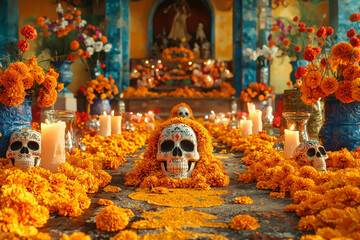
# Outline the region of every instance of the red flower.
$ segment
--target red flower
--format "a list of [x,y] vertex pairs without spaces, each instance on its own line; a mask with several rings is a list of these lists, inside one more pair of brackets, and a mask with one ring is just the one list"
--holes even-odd
[[303,77],[305,75],[307,71],[305,67],[299,66],[295,72],[295,77],[299,79]]
[[321,48],[319,47],[317,47],[315,48],[312,49],[316,52],[317,55],[321,53]]
[[71,52],[68,56],[68,60],[72,62],[74,62],[74,58],[72,53]]
[[29,25],[25,25],[20,31],[21,35],[22,35],[26,38],[32,40],[36,38],[37,36],[37,30],[33,28],[33,27]]
[[301,22],[298,24],[299,28],[305,28],[305,23]]
[[101,63],[101,68],[105,68],[106,67],[105,63]]
[[352,22],[356,22],[360,21],[360,13],[355,13],[351,15],[350,14],[349,20]]
[[296,45],[294,49],[295,52],[300,52],[301,51],[301,47],[298,45]]
[[350,40],[350,44],[354,47],[359,47],[360,45],[360,39],[356,37],[352,37]]
[[293,19],[294,22],[297,22],[299,20],[298,16],[295,16]]
[[323,68],[324,67],[327,65],[327,60],[328,62],[327,58],[322,58],[320,62],[320,64]]
[[310,27],[309,27],[306,29],[308,33],[313,33],[315,31],[314,28]]
[[310,48],[308,48],[304,51],[303,56],[303,58],[308,61],[311,62],[315,60],[316,58],[317,52]]
[[306,30],[305,26],[304,28],[299,28],[298,30],[301,34],[301,32],[305,32]]
[[29,50],[30,48],[30,44],[25,40],[20,40],[17,45],[17,46],[19,49],[20,50],[23,52],[25,52]]
[[318,42],[319,47],[320,46],[323,46],[324,45],[324,41],[322,41]]
[[326,34],[327,36],[331,36],[332,35],[334,31],[332,27],[326,27]]
[[323,27],[321,27],[317,32],[317,34],[316,32],[317,37],[322,38],[320,37],[326,38],[326,29]]
[[356,34],[356,33],[355,29],[349,29],[347,32],[347,37],[350,38],[354,37]]

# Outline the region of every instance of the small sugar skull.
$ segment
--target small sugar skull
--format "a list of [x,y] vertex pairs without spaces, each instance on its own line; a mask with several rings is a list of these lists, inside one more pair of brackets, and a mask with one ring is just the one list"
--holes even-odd
[[27,169],[35,166],[39,166],[41,162],[41,134],[38,132],[30,128],[22,128],[12,133],[10,140],[10,144],[6,154],[6,157],[11,160],[12,164],[16,167]]
[[166,127],[162,130],[158,143],[157,160],[161,162],[161,169],[168,177],[177,178],[177,179],[190,177],[196,163],[200,159],[199,154],[197,150],[197,142],[196,135],[192,128],[184,124],[179,123],[173,124]]
[[189,119],[190,117],[190,112],[188,108],[184,107],[179,107],[178,111],[177,112],[177,116],[180,117]]
[[294,152],[295,159],[298,161],[306,162],[310,162],[311,164],[316,170],[321,171],[327,171],[326,167],[326,163],[325,161],[328,157],[328,156],[325,149],[319,142],[315,140],[310,140],[312,141],[307,141],[302,143],[298,146],[297,147]]

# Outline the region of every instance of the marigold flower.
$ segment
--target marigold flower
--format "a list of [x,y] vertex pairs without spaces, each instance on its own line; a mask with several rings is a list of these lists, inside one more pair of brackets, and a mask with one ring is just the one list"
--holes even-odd
[[351,57],[351,52],[352,54],[353,47],[351,44],[343,42],[341,42],[332,47],[332,49],[331,53],[333,58],[336,59],[340,59],[347,62],[350,61]]
[[75,20],[76,23],[81,23],[81,21],[82,21],[80,17],[76,17]]
[[343,79],[346,81],[350,81],[354,80],[357,76],[360,76],[360,66],[358,65],[351,65],[347,67],[343,70]]
[[242,196],[244,197],[237,197],[233,199],[233,202],[239,204],[252,204],[253,202],[253,201],[250,197],[246,196]]
[[75,40],[71,42],[70,45],[70,49],[74,51],[78,49],[80,45],[78,41]]
[[299,28],[305,28],[305,23],[303,22],[301,22],[298,24]]
[[294,22],[297,22],[299,19],[298,15],[297,17],[296,15],[293,19]]
[[279,29],[278,25],[274,25],[271,31],[274,32],[278,31]]
[[360,13],[355,13],[351,15],[350,14],[349,20],[352,22],[356,22],[360,21]]
[[295,73],[295,77],[299,79],[300,78],[301,78],[307,73],[307,69],[305,67],[301,66],[300,66],[296,69]]
[[276,46],[276,41],[274,40],[270,40],[268,44],[269,49],[270,48],[274,46]]
[[129,230],[125,230],[121,231],[113,237],[110,237],[110,240],[137,240],[139,239],[137,234],[133,231]]
[[284,46],[289,46],[291,42],[290,41],[287,37],[283,42],[282,42]]
[[118,231],[124,229],[128,224],[130,220],[129,217],[134,215],[133,214],[130,209],[129,210],[117,207],[118,206],[108,206],[104,208],[100,210],[100,211],[96,217],[96,228],[101,230],[110,232],[113,231]]
[[355,29],[349,29],[347,32],[347,37],[350,38],[354,37],[356,34],[356,33]]
[[298,45],[296,45],[294,49],[295,52],[300,52],[301,51],[301,47]]
[[259,223],[258,225],[258,220],[253,217],[249,215],[236,215],[236,216],[232,218],[233,219],[229,222],[229,226],[231,229],[242,230],[254,230],[260,227]]
[[356,37],[352,37],[350,40],[350,44],[354,47],[359,47],[360,45],[360,39]]
[[303,56],[304,60],[306,60],[310,62],[312,62],[316,59],[316,55],[317,55],[315,51],[313,49],[309,48],[308,48],[304,50]]
[[310,27],[309,27],[305,30],[309,33],[314,33],[315,32],[314,28]]
[[106,41],[108,41],[106,36],[103,35],[100,39],[104,44],[108,42]]
[[39,95],[37,99],[37,103],[39,107],[49,107],[55,103],[57,96],[57,91],[54,89],[48,89],[47,91],[43,89],[40,89]]
[[325,77],[322,81],[320,85],[320,87],[324,93],[328,95],[331,94],[332,94],[337,90],[338,86],[338,82],[336,78],[332,77]]
[[25,25],[20,31],[21,35],[22,35],[26,38],[32,40],[36,38],[37,37],[37,33],[36,29],[35,29],[31,26],[29,25]]
[[66,234],[63,234],[60,239],[61,240],[91,240],[91,237],[90,236],[85,234],[86,233],[79,232],[75,232],[71,234],[70,237]]
[[45,20],[45,18],[41,16],[37,17],[37,19],[35,21],[37,25],[42,26],[44,24]]
[[352,97],[352,83],[349,81],[340,81],[338,84],[338,88],[335,92],[335,94],[336,98],[340,100],[340,101],[344,103],[348,103],[354,101],[354,100]]
[[326,35],[329,36],[333,35],[333,33],[334,31],[332,27],[326,27]]
[[353,97],[356,101],[360,101],[360,78],[356,78],[356,79],[352,81],[352,99]]
[[19,40],[17,45],[18,49],[22,51],[23,52],[27,52],[30,48],[30,44],[25,40]]
[[326,31],[325,27],[323,27],[319,28],[319,29],[316,33],[317,37],[322,38],[326,38]]
[[99,205],[109,206],[110,205],[114,205],[114,202],[110,200],[106,199],[99,199],[97,203]]
[[44,86],[46,90],[48,90],[56,88],[57,84],[56,78],[55,77],[50,75],[46,75],[44,79],[43,86]]
[[75,15],[80,16],[81,15],[81,11],[80,10],[76,10],[75,13]]

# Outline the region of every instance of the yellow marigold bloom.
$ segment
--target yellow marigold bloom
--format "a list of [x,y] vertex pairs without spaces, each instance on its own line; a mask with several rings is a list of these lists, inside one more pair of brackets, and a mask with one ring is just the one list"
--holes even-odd
[[97,203],[97,204],[106,206],[113,205],[114,205],[114,202],[110,200],[106,199],[99,199]]
[[270,198],[285,198],[285,192],[271,192],[269,195]]
[[229,224],[229,226],[231,229],[242,230],[254,230],[260,227],[259,223],[258,225],[258,220],[253,217],[249,215],[238,215],[234,217],[233,217]]
[[133,231],[129,230],[125,230],[121,231],[113,237],[110,237],[110,240],[137,240],[139,239],[137,234]]
[[90,236],[85,234],[86,233],[79,232],[75,232],[70,235],[70,238],[67,234],[63,234],[60,239],[61,240],[91,240],[91,237]]
[[337,99],[344,103],[348,103],[354,101],[354,100],[352,97],[352,82],[348,81],[340,81],[338,85],[338,89],[335,91],[335,95]]
[[102,100],[106,98],[107,95],[104,93],[103,92],[100,96],[100,100],[101,98]]
[[313,215],[307,215],[309,216],[302,217],[299,222],[298,225],[298,229],[301,230],[309,231],[313,229],[314,229],[315,216]]
[[133,216],[133,214],[131,210],[120,208],[116,206],[109,206],[100,210],[100,211],[96,217],[96,228],[101,230],[110,232],[113,231],[118,231],[124,229],[128,224],[130,220],[129,217]]
[[338,82],[336,78],[332,77],[325,77],[322,81],[320,85],[320,87],[323,92],[328,95],[332,94],[337,90],[338,86]]
[[287,83],[287,86],[291,87],[293,84],[291,80],[290,80],[288,81],[287,81],[286,85]]
[[244,196],[242,197],[237,197],[233,199],[233,202],[239,204],[252,204],[253,202],[253,201],[250,197]]

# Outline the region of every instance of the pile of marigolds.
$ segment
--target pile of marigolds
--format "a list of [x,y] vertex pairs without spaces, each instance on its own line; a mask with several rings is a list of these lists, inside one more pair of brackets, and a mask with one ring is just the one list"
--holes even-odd
[[[101,136],[85,136],[83,140],[87,151],[74,150],[71,155],[67,157],[67,161],[59,165],[57,173],[53,173],[40,167],[35,167],[25,170],[20,169],[13,166],[8,159],[0,159],[0,232],[7,232],[0,235],[0,239],[51,239],[49,234],[38,232],[37,228],[44,226],[49,218],[51,213],[56,213],[62,216],[76,217],[82,214],[84,209],[87,209],[90,205],[91,201],[87,194],[97,192],[100,187],[105,187],[111,180],[111,175],[102,169],[117,169],[121,163],[125,162],[124,154],[133,152],[144,145],[149,134],[148,130],[139,127],[137,131],[131,132],[124,131],[121,135],[114,135],[105,138]],[[61,239],[75,239],[81,233],[77,233],[73,236],[68,237],[65,233]]]
[[360,239],[360,191],[359,187],[360,181],[360,147],[352,152],[345,149],[334,152],[328,152],[329,157],[326,161],[328,172],[319,172],[311,166],[301,164],[292,159],[285,158],[284,153],[273,148],[275,137],[268,136],[263,132],[258,135],[251,135],[245,138],[241,138],[239,129],[230,130],[215,126],[211,123],[206,123],[205,125],[216,139],[226,144],[233,150],[244,152],[245,156],[241,159],[248,165],[248,170],[239,176],[238,181],[247,183],[256,181],[258,189],[271,189],[270,198],[283,198],[288,195],[295,203],[287,206],[284,210],[287,212],[295,212],[300,218],[298,225],[299,230],[315,230],[316,235],[306,235],[302,236],[301,240],[343,239]]

